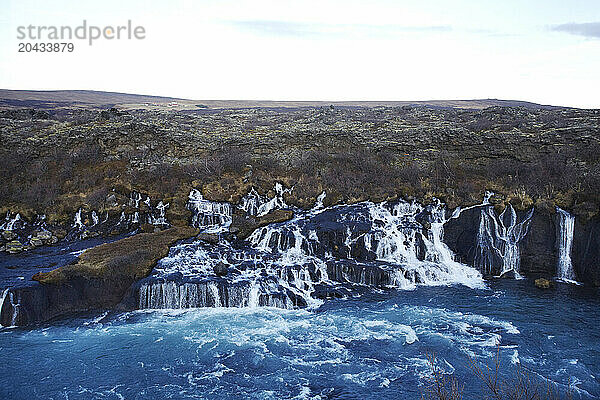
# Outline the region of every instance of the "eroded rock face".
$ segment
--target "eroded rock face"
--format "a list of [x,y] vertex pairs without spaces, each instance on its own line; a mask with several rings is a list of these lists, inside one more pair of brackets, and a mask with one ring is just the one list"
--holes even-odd
[[536,211],[533,215],[529,229],[529,232],[521,243],[521,260],[522,272],[527,275],[536,274],[546,274],[552,277],[555,273],[557,264],[556,227],[554,216],[550,214]]
[[596,218],[586,223],[582,223],[581,221],[575,220],[573,247],[571,256],[576,277],[583,282],[592,284],[596,286],[600,286],[600,219]]
[[47,272],[34,275],[33,280],[38,282],[26,287],[16,287],[8,290],[0,312],[0,323],[5,326],[19,326],[35,324],[73,313],[97,309],[106,309],[116,306],[132,284],[150,274],[157,260],[166,256],[170,247],[178,240],[193,236],[197,233],[196,229],[188,227],[170,229],[155,233],[143,233],[114,242],[95,247],[84,252],[75,263]]
[[267,214],[259,217],[251,216],[246,216],[241,214],[234,214],[230,230],[233,233],[240,239],[245,239],[258,228],[274,223],[284,222],[290,220],[293,216],[293,211],[277,209],[271,211]]
[[463,211],[458,218],[450,219],[444,226],[444,241],[455,254],[458,261],[462,262],[468,265],[473,265],[475,257],[477,238],[479,227],[481,210],[477,208]]
[[[521,263],[520,272],[526,276],[556,276],[557,270],[557,261],[556,216],[547,212],[541,211],[533,214],[528,233],[520,244]],[[574,233],[572,253],[571,257],[577,280],[600,287],[600,220],[594,220],[584,223],[576,218]],[[471,209],[461,213],[459,218],[448,221],[445,226],[444,241],[457,256],[458,260],[469,265],[473,265],[475,256],[480,217],[480,209]]]

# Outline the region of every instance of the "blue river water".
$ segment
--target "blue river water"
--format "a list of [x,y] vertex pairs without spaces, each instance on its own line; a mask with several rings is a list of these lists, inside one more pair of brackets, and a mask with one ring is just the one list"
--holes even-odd
[[547,291],[537,290],[529,280],[501,280],[487,282],[487,289],[473,289],[462,286],[420,286],[413,290],[368,290],[349,299],[327,301],[316,310],[286,310],[271,308],[212,308],[185,310],[139,311],[120,314],[105,313],[81,316],[32,329],[4,328],[0,331],[0,399],[412,399],[421,398],[431,373],[426,354],[436,353],[436,368],[455,377],[464,385],[464,399],[483,399],[481,384],[472,376],[469,357],[477,362],[491,364],[499,347],[501,376],[510,379],[519,365],[535,378],[550,379],[562,393],[571,385],[574,398],[590,399],[600,397],[600,333],[598,329],[600,298],[597,290],[565,285]]

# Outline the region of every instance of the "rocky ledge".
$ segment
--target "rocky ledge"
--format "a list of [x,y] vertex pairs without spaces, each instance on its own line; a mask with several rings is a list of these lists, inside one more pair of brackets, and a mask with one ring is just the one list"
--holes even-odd
[[48,272],[35,274],[33,278],[37,283],[29,286],[8,289],[0,314],[0,323],[5,326],[26,325],[47,321],[64,315],[92,310],[112,308],[120,302],[129,287],[135,282],[149,275],[157,261],[167,255],[170,247],[179,240],[196,235],[197,229],[189,227],[175,227],[160,232],[150,233],[142,233],[114,242],[102,245],[89,249],[80,255],[75,263]]

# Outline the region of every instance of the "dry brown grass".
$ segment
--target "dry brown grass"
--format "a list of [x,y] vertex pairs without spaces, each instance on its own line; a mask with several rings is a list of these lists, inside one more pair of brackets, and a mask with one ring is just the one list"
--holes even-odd
[[142,233],[114,242],[101,245],[90,249],[81,254],[77,263],[72,264],[44,273],[38,273],[32,278],[43,284],[59,284],[66,283],[71,279],[77,277],[84,277],[88,279],[109,279],[138,280],[148,275],[158,260],[166,256],[171,246],[177,241],[197,234],[197,229],[190,227],[175,227],[160,232],[152,233]]
[[[477,361],[469,356],[469,365],[472,373],[477,379],[480,384],[480,398],[488,400],[549,400],[572,399],[572,391],[570,387],[562,394],[556,384],[537,375],[519,363],[514,366],[512,377],[505,378],[500,375],[500,358],[499,347],[497,347],[494,359],[490,365]],[[444,374],[440,368],[435,364],[436,359],[434,354],[427,354],[427,360],[432,373],[422,395],[422,400],[462,400],[464,385],[460,383],[456,377]]]

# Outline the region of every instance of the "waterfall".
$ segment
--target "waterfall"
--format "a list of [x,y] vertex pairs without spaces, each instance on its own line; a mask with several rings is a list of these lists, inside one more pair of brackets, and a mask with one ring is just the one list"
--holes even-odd
[[571,255],[573,240],[575,217],[566,211],[557,207],[558,224],[557,243],[558,248],[557,271],[557,277],[559,280],[571,283],[576,283],[576,278],[572,263]]
[[12,219],[9,212],[8,211],[5,220],[0,226],[0,230],[11,231],[19,228],[19,227],[23,221],[21,218],[20,214],[18,212]]
[[273,281],[243,281],[233,282],[208,280],[203,282],[187,282],[183,283],[172,281],[146,283],[142,284],[138,292],[138,308],[143,309],[179,309],[209,307],[274,307],[290,309],[297,305],[293,297],[284,292],[279,292],[277,283]]
[[82,220],[82,209],[80,208],[76,213],[74,217],[74,219],[73,228],[79,231],[84,230],[85,228],[85,226]]
[[254,188],[251,188],[250,192],[242,198],[242,202],[239,207],[241,209],[245,211],[247,215],[257,216],[259,207],[266,202],[263,197],[258,194]]
[[129,204],[130,207],[139,208],[140,203],[142,200],[142,196],[141,194],[136,192],[132,192],[130,195]]
[[94,211],[92,211],[91,215],[92,223],[93,221],[92,227],[97,225],[99,222],[99,217],[98,217],[96,212]]
[[46,218],[47,218],[45,214],[41,214],[36,215],[33,225],[34,227],[38,227],[44,230],[46,230]]
[[502,276],[508,273],[514,273],[516,278],[520,277],[520,251],[519,242],[527,235],[534,210],[533,208],[528,212],[521,222],[518,222],[517,214],[513,207],[509,204],[499,216],[495,213],[492,206],[487,206],[481,209],[480,225],[477,237],[476,252],[474,263],[477,268],[481,271],[488,274],[496,274]]
[[[155,208],[156,210],[155,212],[149,211],[148,214],[148,224],[155,225],[159,226],[164,225],[169,225],[169,224],[166,218],[166,210],[171,205],[168,203],[163,203],[163,201],[159,201]],[[150,207],[150,203],[148,199],[148,203],[144,202],[146,204]]]
[[253,187],[247,195],[243,197],[239,208],[245,211],[248,215],[257,216],[263,216],[276,209],[285,209],[290,207],[285,202],[283,197],[285,193],[290,193],[293,188],[289,189],[284,189],[282,184],[276,183],[273,189],[275,195],[270,199],[260,195]]
[[[152,274],[141,283],[137,290],[137,300],[139,308],[243,307],[272,306],[285,308],[304,307],[318,307],[327,296],[339,296],[340,287],[359,285],[369,287],[411,289],[419,285],[444,285],[460,283],[472,287],[483,287],[482,276],[477,270],[454,260],[454,254],[443,241],[444,225],[447,221],[445,207],[440,203],[425,207],[415,202],[400,201],[392,204],[367,202],[329,207],[322,207],[323,193],[312,209],[307,211],[294,209],[294,219],[257,228],[243,244],[234,244],[223,238],[216,244],[207,244],[201,240],[175,245],[167,257],[159,261]],[[227,230],[231,211],[226,204],[206,201],[198,191],[191,191],[188,206],[194,213],[193,223],[200,227]],[[267,210],[263,206],[270,202],[251,190],[238,207],[250,214],[259,214]],[[280,187],[276,192],[280,196],[284,190]]]
[[462,212],[472,209],[477,208],[484,207],[490,205],[490,200],[494,193],[489,191],[485,191],[484,197],[482,203],[474,205],[469,206],[464,208],[460,207],[461,206],[456,207],[451,216],[450,219],[454,219],[459,218]]
[[324,200],[326,196],[326,192],[324,190],[317,198],[315,204],[313,208],[314,210],[323,209],[324,207],[323,200]]
[[4,304],[5,298],[6,300],[7,292],[8,294],[10,288],[5,288],[0,298],[0,313],[1,313],[2,308]]
[[216,231],[226,229],[231,224],[232,216],[232,209],[230,203],[222,203],[205,200],[200,192],[193,188],[189,194],[187,207],[193,214],[191,224],[195,227],[207,230],[214,230]]

